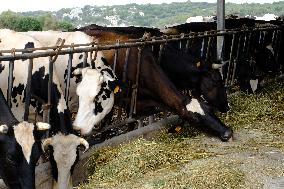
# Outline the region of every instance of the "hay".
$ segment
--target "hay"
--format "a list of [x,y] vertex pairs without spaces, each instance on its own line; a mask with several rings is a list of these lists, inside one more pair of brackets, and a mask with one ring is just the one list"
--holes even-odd
[[[135,188],[148,189],[173,188],[177,189],[182,188],[194,188],[199,189],[210,188],[214,189],[229,188],[251,188],[261,186],[261,183],[257,183],[259,174],[253,179],[257,182],[251,182],[251,176],[246,176],[250,170],[258,164],[257,162],[246,170],[247,166],[243,166],[244,162],[248,163],[246,158],[235,160],[231,158],[236,156],[234,154],[243,154],[245,158],[247,153],[257,154],[266,149],[276,149],[284,153],[284,102],[284,82],[276,82],[265,88],[264,92],[252,95],[241,93],[228,97],[232,108],[228,113],[219,115],[225,124],[233,128],[236,133],[242,130],[248,135],[253,134],[248,139],[233,143],[222,143],[217,138],[215,143],[208,137],[201,136],[199,130],[191,127],[187,122],[185,128],[177,133],[169,134],[163,133],[156,138],[150,141],[141,138],[130,143],[124,144],[117,147],[108,147],[97,150],[95,154],[91,157],[88,163],[88,169],[90,176],[87,182],[80,184],[79,189],[88,188],[127,188],[131,189]],[[269,168],[261,170],[263,175],[282,176],[282,171],[273,171]],[[256,133],[260,133],[259,137]]]

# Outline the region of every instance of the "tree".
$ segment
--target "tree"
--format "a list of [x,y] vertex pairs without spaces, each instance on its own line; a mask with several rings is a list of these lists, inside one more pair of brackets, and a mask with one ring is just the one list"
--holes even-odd
[[74,27],[70,22],[64,21],[60,21],[62,22],[58,22],[58,26],[60,30],[65,31],[70,31],[74,29]]
[[39,16],[39,18],[38,19],[42,26],[42,30],[57,30],[58,28],[58,23],[55,17],[50,14],[46,14]]
[[40,31],[42,30],[42,26],[41,24],[36,18],[32,17],[22,17],[18,19],[15,30],[18,31],[24,32],[29,31]]
[[16,14],[16,13],[9,10],[7,11],[5,11],[1,13],[0,18],[0,28],[5,28],[9,29],[16,30],[18,19],[19,21],[20,16]]

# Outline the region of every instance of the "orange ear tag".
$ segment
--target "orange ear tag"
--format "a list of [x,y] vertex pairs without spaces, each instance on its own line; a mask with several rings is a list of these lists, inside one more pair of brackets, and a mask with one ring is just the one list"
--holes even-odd
[[117,94],[115,93],[119,92],[120,88],[119,86],[116,86],[114,90],[114,94]]

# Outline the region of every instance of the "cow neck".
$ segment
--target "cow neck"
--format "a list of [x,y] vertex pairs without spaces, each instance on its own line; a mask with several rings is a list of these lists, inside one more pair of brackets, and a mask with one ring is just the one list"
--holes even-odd
[[2,90],[0,88],[0,113],[1,111],[0,116],[0,125],[5,124],[8,126],[10,126],[17,125],[19,122],[14,116],[11,111],[7,103],[7,102],[4,97]]
[[[57,126],[57,128],[52,128],[52,131],[56,131],[56,133],[60,131],[61,133],[65,134],[69,134],[72,130],[71,115],[69,110],[66,106],[66,103],[64,99],[64,96],[59,92],[57,87],[55,86],[57,85],[53,85],[53,91],[51,101],[52,106],[51,109],[51,113],[50,120],[52,127]],[[58,123],[60,127],[58,129]]]
[[[55,74],[57,72],[54,72],[53,78],[53,82],[51,88],[51,101],[50,118],[50,122],[52,134],[54,134],[60,132],[61,132],[65,134],[71,133],[69,132],[72,131],[72,127],[70,114],[69,110],[66,105],[66,102],[64,98],[63,93],[60,88],[60,86],[57,78]],[[32,92],[37,96],[41,98],[47,103],[48,99],[48,93],[47,89],[48,89],[49,74],[45,74],[45,68],[43,67],[37,71],[33,74],[32,85]]]

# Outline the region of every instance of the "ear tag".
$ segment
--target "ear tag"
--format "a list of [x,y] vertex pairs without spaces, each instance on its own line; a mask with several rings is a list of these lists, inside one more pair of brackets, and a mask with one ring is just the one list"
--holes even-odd
[[117,85],[114,90],[114,93],[115,95],[118,91],[119,93],[120,87]]
[[199,62],[196,63],[197,68],[199,68],[201,65],[201,63]]

